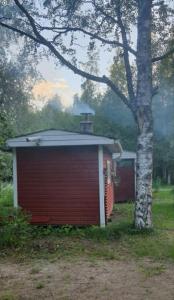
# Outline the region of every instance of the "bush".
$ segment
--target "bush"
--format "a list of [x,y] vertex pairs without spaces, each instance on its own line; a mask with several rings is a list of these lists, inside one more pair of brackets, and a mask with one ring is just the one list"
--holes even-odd
[[0,206],[5,207],[12,207],[13,203],[13,187],[11,183],[0,183]]
[[0,210],[0,246],[1,248],[6,247],[22,247],[29,240],[30,236],[30,232],[29,217],[28,215],[21,211],[21,209],[13,209],[5,208]]
[[12,180],[12,154],[7,152],[2,152],[0,149],[0,181],[8,181]]
[[34,238],[41,238],[49,236],[56,236],[60,237],[75,236],[81,236],[82,230],[81,228],[75,226],[69,225],[34,225],[36,226],[31,226],[31,231],[33,239]]

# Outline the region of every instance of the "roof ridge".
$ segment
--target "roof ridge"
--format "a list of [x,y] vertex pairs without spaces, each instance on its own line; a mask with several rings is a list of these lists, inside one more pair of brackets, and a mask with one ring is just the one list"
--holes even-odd
[[46,131],[61,131],[66,132],[79,134],[84,135],[89,135],[99,137],[108,138],[113,139],[118,141],[120,140],[112,136],[110,136],[100,135],[92,133],[85,133],[78,131],[72,131],[63,129],[49,128],[47,129],[45,129],[32,132],[24,134],[19,135],[9,138],[10,139],[18,138],[20,137],[31,136],[29,135],[40,133]]

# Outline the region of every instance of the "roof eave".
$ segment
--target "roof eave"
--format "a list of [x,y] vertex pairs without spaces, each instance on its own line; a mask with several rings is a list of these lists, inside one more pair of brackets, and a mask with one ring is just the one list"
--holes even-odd
[[60,141],[56,142],[48,141],[40,141],[39,143],[36,141],[31,141],[27,142],[23,141],[21,142],[17,142],[10,140],[8,140],[7,143],[8,148],[12,148],[39,147],[52,147],[71,146],[83,146],[102,145],[107,147],[111,153],[120,153],[120,156],[123,150],[119,141],[111,140],[109,144],[108,141],[94,141],[86,140],[86,141],[82,143],[81,141],[74,141],[70,143],[69,141]]
[[118,157],[121,157],[121,155],[123,151],[122,147],[119,141],[114,141],[114,143],[112,144],[108,144],[107,147],[109,151],[113,154],[114,153],[118,153],[119,154]]

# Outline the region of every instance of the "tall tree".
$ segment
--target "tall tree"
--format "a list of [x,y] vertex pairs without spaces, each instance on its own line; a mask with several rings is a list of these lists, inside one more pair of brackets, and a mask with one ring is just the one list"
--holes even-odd
[[32,94],[31,93],[31,89],[34,82],[33,72],[30,73],[31,69],[22,68],[18,63],[1,61],[0,66],[0,123],[1,137],[4,136],[3,142],[9,135],[21,133],[20,127],[22,127],[22,121],[26,115],[30,106],[30,102]]
[[169,184],[174,182],[174,84],[174,54],[169,57],[163,60],[159,67],[158,75],[159,79],[159,92],[154,98],[153,104],[154,126],[155,137],[154,142],[155,155],[154,156],[154,178],[160,177],[163,182]]
[[[86,103],[91,107],[95,109],[96,109],[98,105],[100,100],[100,96],[98,92],[97,94],[97,88],[96,84],[92,81],[88,79],[87,79],[82,83],[81,87],[82,93],[80,99],[82,102]],[[87,55],[88,59],[89,60],[85,63],[84,64],[85,71],[92,74],[92,73],[97,74],[98,74],[98,70],[99,54],[94,43],[92,42],[91,42],[88,47]]]
[[[121,101],[120,100],[119,96],[115,93],[114,93],[109,87],[104,94],[100,101],[99,109],[101,114],[102,114],[108,119],[114,123],[119,125],[123,127],[135,127],[135,124],[134,119],[129,108]],[[110,79],[121,87],[124,92],[126,93],[127,88],[126,87],[126,77],[125,73],[124,62],[122,56],[119,60],[119,56],[121,55],[120,51],[117,51],[115,58],[114,56],[114,61],[110,69]]]
[[[4,14],[0,16],[1,20],[0,25],[28,38],[36,44],[46,47],[61,63],[70,69],[75,73],[91,80],[105,84],[113,90],[132,112],[138,129],[137,150],[137,185],[135,209],[135,226],[140,229],[152,227],[151,208],[152,198],[153,129],[152,106],[152,97],[156,90],[152,83],[152,64],[156,63],[174,52],[174,48],[167,50],[165,46],[166,36],[169,40],[172,21],[172,10],[168,4],[169,1],[147,0],[73,0],[69,1],[65,0],[48,0],[35,2],[23,0],[14,0],[20,16],[15,17],[15,25],[11,25],[11,20],[7,19]],[[76,43],[83,35],[85,42],[98,41],[108,49],[109,46],[117,48],[121,48],[124,61],[124,65],[127,84],[127,88],[126,93],[120,85],[105,76],[100,76],[86,72],[78,62],[77,43],[81,48],[82,40]],[[131,41],[131,30],[136,27],[137,35],[137,48],[133,49]],[[130,56],[136,58],[136,72],[133,79]],[[155,36],[155,43],[152,43],[151,36]],[[69,60],[68,55],[73,56]],[[157,53],[156,57],[152,56]],[[38,3],[38,11],[36,8]]]
[[[1,41],[0,48],[0,137],[0,144],[2,145],[6,139],[8,137],[16,133],[17,134],[21,132],[19,127],[22,126],[22,122],[28,113],[29,103],[31,96],[31,90],[36,78],[37,73],[35,67],[37,62],[33,56],[33,52],[34,48],[32,46],[32,54],[28,49],[28,48],[24,42],[24,38],[18,35],[14,34],[6,28],[0,27],[0,37]],[[14,2],[9,0],[5,0],[0,2],[0,14],[5,14],[7,19],[12,19],[14,24],[15,20],[15,16],[17,17],[18,13],[17,8]]]

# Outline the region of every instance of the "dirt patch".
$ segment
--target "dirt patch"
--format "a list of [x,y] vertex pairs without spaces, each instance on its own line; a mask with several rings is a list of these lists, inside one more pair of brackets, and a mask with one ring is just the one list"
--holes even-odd
[[92,262],[79,259],[75,261],[62,261],[58,260],[51,263],[44,260],[35,260],[31,263],[23,264],[18,264],[5,261],[0,262],[0,299],[8,300],[17,299],[21,300],[24,299],[45,299],[80,300],[93,299],[108,300],[112,299],[125,300],[140,300],[150,299],[157,300],[162,299],[174,300],[174,265],[156,263],[149,261],[143,261],[139,262],[131,261],[118,261],[112,260],[108,261],[96,260]]

